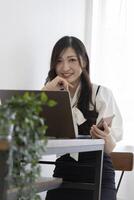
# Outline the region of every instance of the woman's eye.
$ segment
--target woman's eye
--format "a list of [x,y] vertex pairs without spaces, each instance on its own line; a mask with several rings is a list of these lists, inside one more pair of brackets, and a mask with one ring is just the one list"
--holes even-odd
[[76,62],[77,60],[73,58],[68,61],[72,62]]
[[58,61],[57,59],[57,63],[61,63],[63,61],[59,59]]

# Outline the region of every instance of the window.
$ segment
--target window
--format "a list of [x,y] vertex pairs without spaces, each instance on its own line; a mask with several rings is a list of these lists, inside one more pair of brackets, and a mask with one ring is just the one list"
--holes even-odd
[[125,143],[133,143],[134,133],[133,134],[134,114],[134,94],[133,90],[134,80],[133,74],[134,62],[134,26],[133,28],[134,11],[133,0],[97,0],[93,0],[92,30],[91,37],[91,45],[90,49],[91,53],[90,57],[91,61],[91,72],[92,82],[104,85],[108,87],[112,90],[114,95],[123,117],[124,127],[124,137]]

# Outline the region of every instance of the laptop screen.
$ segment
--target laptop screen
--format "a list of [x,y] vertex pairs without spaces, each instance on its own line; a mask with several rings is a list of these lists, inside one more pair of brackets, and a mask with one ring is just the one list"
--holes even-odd
[[[75,132],[75,128],[72,115],[72,111],[70,102],[69,93],[66,91],[46,91],[45,92],[50,100],[51,98],[57,102],[56,106],[52,107],[48,107],[47,105],[43,106],[41,116],[44,118],[45,122],[45,123],[48,127],[46,134],[49,138],[60,138],[58,139],[67,138],[76,138]],[[8,99],[12,97],[13,95],[17,94],[22,95],[26,92],[38,94],[44,92],[44,91],[36,90],[0,90],[0,97],[1,103],[3,103]]]

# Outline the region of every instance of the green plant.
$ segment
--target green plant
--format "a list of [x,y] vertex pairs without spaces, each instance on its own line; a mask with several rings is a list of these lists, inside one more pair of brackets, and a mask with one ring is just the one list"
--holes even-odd
[[[38,162],[45,148],[47,140],[45,134],[47,127],[40,115],[42,107],[44,105],[53,107],[56,103],[55,101],[49,100],[46,94],[43,92],[37,96],[33,93],[26,93],[21,96],[18,95],[14,96],[4,104],[0,106],[0,135],[5,136],[12,136],[12,144],[11,150],[13,158],[12,168],[11,175],[13,184],[19,188],[18,196],[18,200],[37,200],[41,198],[36,194],[34,187],[33,189],[33,184],[40,174],[40,168]],[[24,190],[25,186],[28,186],[28,191],[25,196]]]

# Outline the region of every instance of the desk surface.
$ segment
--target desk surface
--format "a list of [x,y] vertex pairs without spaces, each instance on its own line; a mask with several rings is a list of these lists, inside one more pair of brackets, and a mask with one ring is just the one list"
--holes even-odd
[[50,141],[49,139],[46,148],[46,152],[45,150],[44,155],[56,154],[72,153],[80,152],[93,151],[98,151],[102,150],[103,152],[104,146],[104,140],[102,139],[62,139],[64,140],[59,139],[55,140],[56,139],[51,139]]
[[[78,152],[95,151],[101,151],[103,154],[104,144],[104,140],[100,139],[65,139],[61,140],[57,139],[58,140],[53,140],[51,139],[50,141],[49,139],[46,148],[46,152],[45,150],[44,155],[56,154],[73,153]],[[48,181],[44,179],[44,182],[39,185],[35,186],[36,190],[39,192],[41,192],[47,189],[52,189],[52,187],[57,188],[57,183],[55,184],[55,181],[57,182],[58,181],[58,184],[61,184],[62,180],[61,179],[55,180],[54,181],[52,178]],[[15,188],[11,190],[8,190],[7,196],[8,196],[7,200],[17,200],[17,189]],[[100,181],[102,166],[101,168],[102,164],[100,164],[100,169],[99,167],[100,173],[99,179]],[[101,182],[100,182],[98,187],[100,188],[100,186]],[[52,185],[51,187],[50,183],[52,183]],[[45,182],[47,181],[48,183]],[[99,199],[98,197],[97,199]]]

